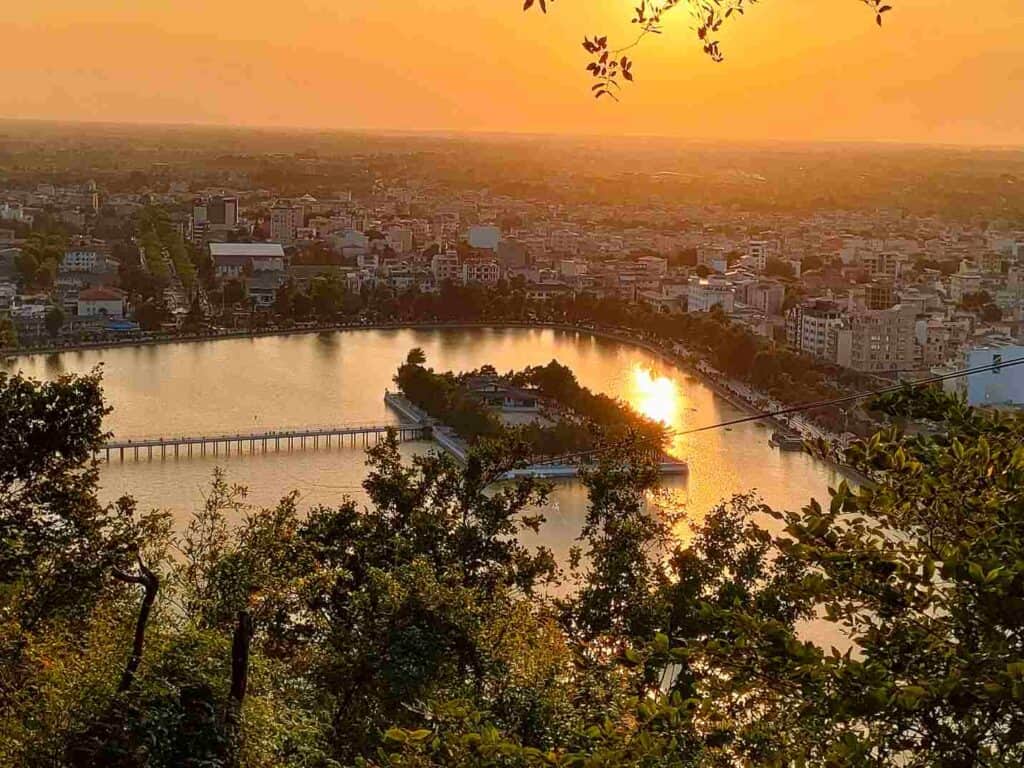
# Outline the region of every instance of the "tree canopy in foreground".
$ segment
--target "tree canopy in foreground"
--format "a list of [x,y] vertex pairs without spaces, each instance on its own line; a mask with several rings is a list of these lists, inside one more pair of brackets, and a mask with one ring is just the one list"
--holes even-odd
[[50,384],[0,375],[0,766],[684,766],[795,765],[1014,766],[1024,758],[1024,419],[980,412],[931,393],[923,406],[908,392],[876,404],[896,425],[919,413],[944,420],[945,432],[933,437],[888,428],[841,456],[871,478],[859,489],[841,483],[824,502],[776,513],[749,496],[732,499],[700,519],[679,518],[653,502],[658,476],[636,448],[624,442],[584,477],[590,500],[576,550],[561,564],[542,546],[548,489],[532,480],[495,485],[494,477],[525,459],[511,446],[483,443],[464,468],[441,454],[403,460],[393,439],[369,450],[364,505],[342,497],[335,506],[300,511],[296,493],[269,509],[256,508],[218,472],[202,508],[176,529],[164,514],[139,514],[128,498],[108,507],[97,500],[97,474],[89,456],[102,437],[103,399],[98,376],[66,377]]

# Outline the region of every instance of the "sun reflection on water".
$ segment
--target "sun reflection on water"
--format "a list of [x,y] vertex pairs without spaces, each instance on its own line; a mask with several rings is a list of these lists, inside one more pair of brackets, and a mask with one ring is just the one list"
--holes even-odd
[[654,376],[648,368],[638,364],[632,368],[628,399],[630,406],[643,415],[668,426],[678,426],[682,409],[682,396],[676,382],[664,376]]

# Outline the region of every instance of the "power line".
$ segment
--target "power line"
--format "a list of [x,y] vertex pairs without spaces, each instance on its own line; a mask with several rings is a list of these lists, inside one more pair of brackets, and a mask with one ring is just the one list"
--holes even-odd
[[[901,391],[907,388],[914,388],[956,379],[990,371],[995,371],[1024,364],[1024,357],[1003,362],[954,371],[949,373],[846,396],[799,405],[773,411],[766,411],[751,415],[702,427],[684,430],[668,430],[667,435],[676,437],[699,433],[825,407],[858,401],[882,395]],[[544,463],[554,463],[560,458],[570,457],[580,459],[587,458],[611,451],[627,442],[623,441],[584,452],[563,455],[546,459]]]
[[1024,364],[1024,358],[1018,358],[1009,361],[956,371],[941,375],[842,397],[799,405],[773,411],[767,411],[745,417],[702,427],[685,430],[671,430],[670,435],[681,436],[792,414],[861,400],[882,395],[901,391],[907,388],[913,388],[969,376],[988,371],[995,371]]

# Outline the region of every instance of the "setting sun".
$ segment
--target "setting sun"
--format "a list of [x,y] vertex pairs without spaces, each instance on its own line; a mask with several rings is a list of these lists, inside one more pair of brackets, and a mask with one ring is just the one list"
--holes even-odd
[[648,418],[670,426],[677,423],[680,413],[681,395],[675,382],[665,376],[655,377],[649,369],[636,365],[632,370],[629,402],[633,408]]

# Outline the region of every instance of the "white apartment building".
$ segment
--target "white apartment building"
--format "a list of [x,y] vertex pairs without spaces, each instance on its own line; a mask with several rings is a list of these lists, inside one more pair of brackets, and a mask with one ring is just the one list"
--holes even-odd
[[462,281],[467,284],[472,283],[477,283],[485,285],[496,285],[500,279],[500,267],[496,262],[490,261],[474,260],[463,263]]
[[950,298],[958,304],[962,302],[965,296],[981,292],[983,283],[981,275],[975,272],[969,272],[961,271],[950,276]]
[[917,366],[916,351],[916,314],[912,308],[897,306],[886,310],[869,310],[849,315],[841,328],[834,330],[832,338],[835,362],[844,367],[863,372],[889,372],[914,370]]
[[90,272],[95,271],[98,265],[102,260],[101,254],[92,250],[70,250],[65,252],[61,264],[61,269],[65,271],[80,272]]
[[772,251],[771,243],[766,240],[752,240],[748,243],[747,254],[756,270],[760,272],[764,272],[767,265],[767,260]]
[[357,267],[360,269],[365,269],[376,270],[380,268],[380,254],[376,251],[366,251],[358,254],[356,259]]
[[458,255],[453,251],[447,251],[447,252],[435,254],[432,259],[431,266],[435,281],[439,284],[446,281],[458,282],[462,276],[462,270]]
[[21,203],[13,202],[4,202],[0,204],[0,220],[13,221],[30,224],[33,222],[34,218],[31,214],[27,213]]
[[688,301],[687,306],[689,312],[708,312],[715,306],[719,306],[725,314],[733,312],[735,307],[735,293],[733,287],[726,281],[713,278],[708,279],[693,279],[689,284],[687,295]]
[[948,321],[940,317],[919,317],[915,324],[915,332],[918,352],[922,368],[930,369],[937,366],[943,365],[955,358],[963,343],[966,339],[966,331],[960,324]]
[[983,371],[959,380],[967,398],[968,404],[974,406],[1024,406],[1024,366],[1001,367],[1001,364],[1014,360],[1024,359],[1024,346],[1008,343],[1000,343],[972,348],[965,354],[964,367],[974,369],[991,366],[989,370]]
[[869,251],[861,254],[861,263],[867,270],[872,279],[882,279],[887,281],[896,282],[901,278],[908,259],[902,254],[890,251]]
[[836,303],[828,300],[819,299],[805,302],[790,309],[786,316],[787,342],[791,348],[822,359],[830,359],[830,337],[833,331],[843,325],[844,313]]

